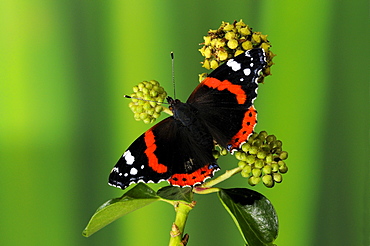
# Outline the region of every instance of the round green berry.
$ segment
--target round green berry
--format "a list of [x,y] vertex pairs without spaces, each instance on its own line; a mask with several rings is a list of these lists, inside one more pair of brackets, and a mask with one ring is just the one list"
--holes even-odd
[[262,181],[266,187],[270,188],[274,186],[274,181],[272,176],[270,175],[265,175],[263,176],[262,177]]

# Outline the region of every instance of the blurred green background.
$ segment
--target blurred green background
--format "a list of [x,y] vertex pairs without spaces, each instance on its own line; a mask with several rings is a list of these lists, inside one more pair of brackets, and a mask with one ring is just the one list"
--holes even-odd
[[[81,233],[94,211],[108,199],[120,196],[123,192],[107,185],[108,174],[120,156],[133,140],[150,126],[134,121],[123,95],[131,92],[133,85],[143,80],[157,79],[172,95],[170,50],[175,52],[176,89],[179,98],[185,100],[197,84],[198,73],[204,72],[199,63],[202,59],[198,45],[209,29],[217,29],[223,20],[230,22],[241,19],[256,30],[268,35],[275,56],[271,75],[260,88],[256,106],[259,113],[257,131],[266,130],[281,139],[290,156],[287,162],[290,169],[282,184],[270,189],[260,186],[255,188],[269,198],[277,210],[280,222],[280,232],[276,243],[281,246],[342,245],[369,245],[369,63],[369,2],[364,0],[352,1],[261,1],[151,1],[147,0],[127,1],[19,1],[1,0],[0,5],[0,165],[1,203],[0,245],[168,245],[170,226],[174,218],[173,208],[166,203],[156,203],[130,214],[88,238],[82,237]],[[214,195],[195,196],[198,204],[190,214],[186,229],[190,236],[189,245],[244,245],[239,232]],[[224,183],[222,187],[248,187],[246,180],[239,176]],[[227,158],[219,164],[225,170],[236,166],[235,160]]]

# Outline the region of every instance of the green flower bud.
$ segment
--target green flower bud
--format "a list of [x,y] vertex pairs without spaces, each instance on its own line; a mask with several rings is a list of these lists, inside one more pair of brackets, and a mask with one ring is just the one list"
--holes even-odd
[[219,151],[215,150],[213,150],[212,153],[214,158],[217,159],[221,156],[220,155]]
[[251,143],[254,141],[254,140],[258,135],[259,134],[255,132],[248,138],[248,142]]
[[157,105],[157,107],[156,105],[154,109],[156,113],[159,113],[163,111],[163,106],[159,105]]
[[276,153],[278,156],[282,150],[281,148],[277,147],[273,148],[272,147],[271,153]]
[[278,172],[279,170],[279,165],[276,163],[272,163],[271,165],[273,173],[274,172]]
[[273,155],[272,154],[268,154],[265,159],[266,163],[270,164],[271,162],[272,164],[273,159]]
[[248,183],[252,186],[254,186],[258,184],[261,180],[261,178],[259,177],[252,176],[248,179]]
[[140,113],[140,119],[143,120],[147,118],[148,118],[148,114],[146,113]]
[[252,170],[252,175],[255,177],[260,177],[262,173],[261,169],[255,168],[253,169]]
[[266,155],[267,156],[266,152],[262,151],[258,151],[257,154],[257,158],[262,159],[262,160],[265,159]]
[[282,151],[282,153],[281,151],[279,156],[281,160],[286,160],[288,157],[288,153],[286,151]]
[[257,138],[253,141],[252,145],[258,148],[261,146],[262,146],[262,141],[258,138]]
[[266,174],[271,174],[272,173],[272,169],[271,165],[265,165],[262,169],[263,173]]
[[257,154],[258,150],[258,147],[256,146],[251,146],[250,150],[249,148],[249,153],[253,155]]
[[281,146],[282,148],[282,141],[278,140],[275,141],[276,146],[280,148]]
[[138,87],[140,91],[145,87],[145,86],[142,82],[138,84],[137,87]]
[[244,143],[241,147],[243,152],[248,152],[251,146],[250,144],[246,142],[247,143]]
[[284,166],[286,165],[284,161],[281,160],[279,161],[278,162],[279,167]]
[[241,160],[246,161],[247,159],[247,154],[243,152],[241,154]]
[[242,177],[249,177],[252,171],[252,167],[249,165],[245,165],[242,171],[244,173],[248,175],[244,176]]
[[265,140],[268,135],[269,134],[265,131],[261,131],[258,135],[258,137],[261,141],[265,141]]
[[238,165],[240,168],[243,168],[248,164],[244,161],[240,161],[239,160]]
[[265,142],[264,141],[261,147],[260,147],[263,151],[268,152],[270,152],[271,148],[270,148],[269,144],[268,144]]
[[152,97],[153,98],[158,96],[158,92],[157,91],[151,90],[150,93],[150,97]]
[[274,186],[274,181],[272,176],[270,175],[265,175],[262,177],[262,181],[266,187],[270,188]]
[[151,123],[151,119],[149,116],[148,118],[142,119],[145,124],[150,124]]
[[277,138],[273,135],[269,135],[266,137],[266,141],[269,143],[271,143],[275,141],[276,139]]
[[253,155],[248,155],[247,154],[246,159],[245,161],[249,164],[253,164],[255,161],[255,156]]
[[262,169],[264,165],[264,161],[259,159],[257,159],[254,164],[255,168],[261,169],[261,167]]
[[228,154],[228,151],[224,148],[222,148],[220,152],[221,155],[224,156]]
[[286,173],[287,173],[288,169],[289,168],[285,165],[279,167],[279,172],[283,174]]
[[[144,102],[144,104],[142,105],[137,106],[136,112],[140,113],[143,112],[144,109],[146,111],[152,108],[152,104],[151,106],[149,102]],[[139,109],[140,107],[140,111]]]
[[[143,98],[144,95],[142,91],[138,91],[136,94],[137,97],[139,98]],[[141,100],[137,101],[140,102],[140,101]]]
[[274,173],[273,176],[274,181],[278,183],[281,183],[282,181],[282,175],[279,173]]

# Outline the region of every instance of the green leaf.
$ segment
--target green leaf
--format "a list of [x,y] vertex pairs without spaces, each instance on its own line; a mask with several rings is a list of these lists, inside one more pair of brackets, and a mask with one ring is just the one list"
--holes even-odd
[[122,197],[112,199],[100,206],[90,220],[83,232],[83,236],[88,237],[102,228],[106,226],[112,222],[125,215],[136,210],[152,203],[160,199],[156,194],[156,192],[146,185],[141,182],[134,187],[130,190],[125,193]]
[[221,201],[225,208],[230,214],[241,233],[246,243],[251,246],[258,246],[273,245],[273,241],[277,238],[278,232],[278,219],[275,211],[270,201],[261,194],[255,191],[244,188],[236,188],[232,189],[221,189],[218,194]]
[[191,203],[193,200],[193,194],[192,189],[191,187],[187,187],[183,188],[172,186],[166,186],[157,191],[157,195],[164,199],[169,200],[180,201],[184,201],[188,203]]

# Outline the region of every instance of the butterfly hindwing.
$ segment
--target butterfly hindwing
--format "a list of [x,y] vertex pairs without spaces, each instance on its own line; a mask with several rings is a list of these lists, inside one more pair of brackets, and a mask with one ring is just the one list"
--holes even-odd
[[199,142],[193,141],[197,137],[192,137],[192,133],[187,128],[183,127],[172,117],[169,117],[151,128],[134,141],[118,161],[114,168],[113,168],[109,177],[109,184],[116,187],[123,189],[133,183],[141,182],[150,183],[157,183],[164,180],[169,180],[170,184],[181,186],[191,186],[204,181],[207,177],[211,177],[218,167],[215,163],[216,162],[212,154],[213,145],[212,138]]

